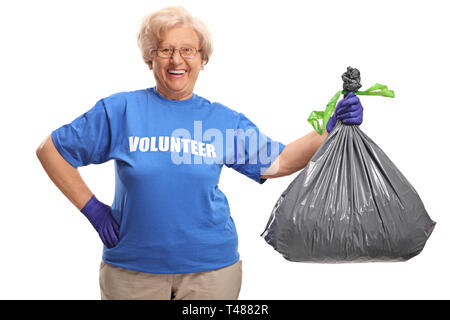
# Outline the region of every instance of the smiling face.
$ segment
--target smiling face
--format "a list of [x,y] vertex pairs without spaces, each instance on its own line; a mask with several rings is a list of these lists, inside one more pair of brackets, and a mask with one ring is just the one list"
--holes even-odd
[[[156,89],[158,93],[167,98],[173,100],[185,100],[193,96],[193,91],[199,72],[203,69],[201,53],[199,52],[193,57],[189,59],[181,57],[177,49],[170,58],[161,58],[154,51],[154,58],[150,67],[153,71],[156,82]],[[199,40],[197,35],[193,28],[189,26],[180,26],[169,29],[162,38],[159,44],[159,48],[166,47],[170,47],[178,49],[181,47],[189,47],[199,49]]]

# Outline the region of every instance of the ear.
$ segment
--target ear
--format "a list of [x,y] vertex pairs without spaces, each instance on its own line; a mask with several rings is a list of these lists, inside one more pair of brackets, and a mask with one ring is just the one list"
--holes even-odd
[[153,65],[153,61],[150,61],[149,65],[148,65],[150,70],[154,69],[153,68],[152,63]]

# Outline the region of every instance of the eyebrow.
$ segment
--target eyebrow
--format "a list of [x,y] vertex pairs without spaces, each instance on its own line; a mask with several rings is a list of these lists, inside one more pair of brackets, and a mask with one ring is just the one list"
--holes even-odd
[[[181,47],[189,46],[190,47],[195,47],[197,46],[190,44],[186,43],[182,43],[184,44],[181,44]],[[175,47],[169,44],[167,44],[161,43],[160,46],[166,46]]]

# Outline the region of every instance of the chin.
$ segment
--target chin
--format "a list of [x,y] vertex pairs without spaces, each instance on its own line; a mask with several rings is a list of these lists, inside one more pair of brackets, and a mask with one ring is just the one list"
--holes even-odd
[[179,92],[182,91],[187,90],[187,86],[182,84],[174,85],[173,84],[171,85],[166,86],[171,90],[175,92]]

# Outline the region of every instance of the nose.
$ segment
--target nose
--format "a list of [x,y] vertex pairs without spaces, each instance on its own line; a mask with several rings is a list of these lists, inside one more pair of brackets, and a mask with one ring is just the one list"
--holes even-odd
[[183,58],[181,57],[179,49],[175,49],[171,57],[171,59],[175,64],[179,64],[178,63],[183,61]]

